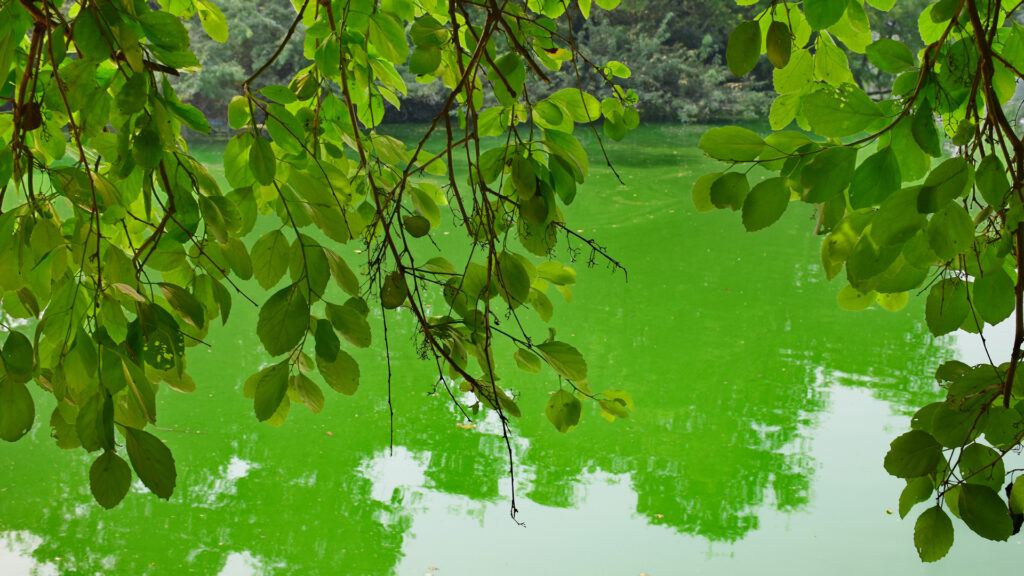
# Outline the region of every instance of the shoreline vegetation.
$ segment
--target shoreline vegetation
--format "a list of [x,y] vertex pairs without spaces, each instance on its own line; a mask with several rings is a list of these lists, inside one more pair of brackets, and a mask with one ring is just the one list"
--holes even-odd
[[[625,0],[611,12],[595,7],[591,19],[583,19],[578,10],[570,11],[578,49],[594,62],[619,61],[632,71],[631,77],[620,79],[623,86],[635,91],[639,98],[638,108],[643,122],[668,123],[694,123],[749,122],[767,118],[773,94],[772,66],[766,59],[742,79],[734,76],[727,68],[725,54],[728,35],[737,23],[756,15],[757,6],[737,6],[733,0]],[[245,79],[265,60],[274,46],[265,39],[283,37],[290,19],[291,5],[267,0],[223,0],[220,5],[233,30],[223,45],[206,36],[197,17],[188,22],[191,45],[203,67],[199,72],[179,77],[174,87],[182,99],[202,110],[217,133],[227,134],[227,106]],[[405,64],[397,67],[405,86],[394,94],[394,102],[387,104],[387,123],[429,122],[441,108],[446,91],[439,80],[411,74]],[[271,67],[262,73],[261,84],[287,85],[296,73],[309,65],[313,54],[304,54],[304,31],[300,27]],[[559,90],[578,87],[591,93],[603,84],[596,74],[577,73],[569,68],[548,72],[546,82],[532,76],[525,85],[532,101],[538,101]],[[872,10],[872,28],[885,36],[897,35],[919,43],[915,10],[926,4],[923,0],[908,0],[883,18]],[[856,79],[869,90],[891,84],[891,77],[863,61],[850,61]]]

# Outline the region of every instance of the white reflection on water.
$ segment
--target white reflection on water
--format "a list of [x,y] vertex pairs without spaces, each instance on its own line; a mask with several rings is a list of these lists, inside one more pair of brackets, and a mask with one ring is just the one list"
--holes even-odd
[[[825,380],[828,410],[813,418],[804,419],[797,445],[783,447],[782,452],[797,451],[814,459],[816,472],[808,505],[797,510],[780,511],[768,490],[765,501],[751,512],[758,516],[758,527],[736,542],[713,542],[657,524],[637,511],[637,497],[628,474],[614,475],[599,470],[581,477],[575,508],[554,508],[517,498],[525,529],[508,519],[508,500],[481,502],[424,488],[420,509],[415,511],[395,574],[473,576],[485,565],[490,576],[557,573],[578,574],[699,574],[707,576],[741,574],[849,574],[958,575],[977,570],[977,558],[984,558],[990,572],[1016,570],[1024,539],[1017,535],[1008,543],[987,542],[957,524],[957,543],[947,558],[936,564],[922,564],[913,546],[913,522],[925,505],[920,505],[905,521],[885,510],[895,507],[904,481],[888,476],[880,464],[891,440],[908,427],[907,417],[892,413],[891,404],[873,398],[869,389],[827,385]],[[508,498],[507,481],[500,493]]]
[[223,567],[217,576],[254,576],[265,573],[266,567],[260,559],[254,556],[247,550],[242,552],[233,552],[229,554]]
[[217,475],[212,475],[201,485],[194,486],[195,499],[210,507],[216,507],[224,504],[227,496],[235,495],[237,489],[236,484],[238,480],[246,477],[251,470],[258,468],[257,464],[240,458],[233,455],[228,462],[219,468]]
[[9,531],[0,533],[0,564],[3,568],[5,574],[11,576],[21,575],[30,576],[56,576],[58,572],[56,566],[51,563],[40,563],[31,556],[32,552],[42,544],[43,539],[27,531]]
[[[984,331],[985,343],[993,362],[999,363],[1008,362],[1012,348],[1014,332],[1014,321],[1012,316],[995,326],[986,326]],[[960,330],[953,334],[957,355],[956,359],[971,365],[988,363],[988,358],[980,336]]]
[[401,494],[411,488],[417,489],[423,486],[425,482],[425,473],[429,459],[429,453],[416,454],[401,446],[395,446],[393,452],[385,450],[378,453],[363,463],[359,471],[364,477],[372,481],[371,497],[375,500],[387,504],[392,503]]

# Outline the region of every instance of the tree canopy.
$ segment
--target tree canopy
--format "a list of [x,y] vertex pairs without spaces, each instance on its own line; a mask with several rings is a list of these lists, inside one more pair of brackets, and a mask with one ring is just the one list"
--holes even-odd
[[[868,0],[867,4],[842,0],[806,0],[801,4],[775,1],[731,32],[727,49],[729,68],[738,75],[748,74],[765,54],[772,65],[776,95],[769,117],[773,131],[767,137],[738,126],[711,128],[698,144],[710,156],[727,164],[723,171],[698,178],[691,193],[698,210],[739,210],[745,229],[755,231],[773,225],[794,201],[814,206],[814,233],[822,236],[821,265],[828,280],[844,279],[837,304],[852,311],[875,306],[894,311],[902,309],[913,294],[926,292],[925,324],[935,337],[961,330],[978,334],[990,361],[973,367],[954,359],[937,367],[933,377],[947,390],[946,400],[921,407],[910,421],[911,430],[894,439],[883,463],[887,472],[907,482],[899,500],[899,515],[904,518],[920,502],[932,503],[916,520],[914,543],[923,561],[943,558],[954,541],[950,513],[983,538],[1004,541],[1020,529],[1024,504],[1024,482],[1003,461],[1024,440],[1024,375],[1020,369],[1024,336],[1024,156],[1019,106],[1012,101],[1024,75],[1024,37],[1020,3],[996,0],[939,0],[917,12],[917,39],[907,30],[896,36],[874,35],[869,14],[893,10],[894,0]],[[893,78],[886,90],[867,90],[855,81],[850,62],[862,54],[870,67]],[[987,327],[1012,321],[1015,333],[1010,350],[990,350],[984,336]]]
[[[1008,361],[971,366],[953,360],[936,369],[948,399],[922,407],[885,457],[885,470],[907,482],[898,506],[903,517],[920,502],[933,502],[917,519],[914,542],[923,561],[941,559],[953,542],[952,514],[985,539],[1005,540],[1021,525],[1024,485],[1003,460],[1024,438],[1024,374],[1018,369],[1024,337],[1024,150],[1013,100],[1024,60],[1020,4],[999,0],[940,0],[927,6],[907,0],[806,0],[802,2],[739,0],[735,10],[707,2],[701,27],[731,30],[724,50],[673,20],[672,2],[634,0],[615,13],[620,0],[301,0],[260,7],[245,27],[230,26],[247,5],[227,0],[88,0],[60,5],[49,0],[7,0],[0,5],[0,280],[5,340],[0,350],[0,438],[16,442],[36,423],[33,383],[57,401],[48,421],[58,447],[95,453],[89,476],[95,501],[108,509],[123,501],[135,476],[155,495],[169,499],[176,486],[174,458],[154,430],[159,390],[193,391],[186,349],[202,345],[213,321],[229,322],[232,306],[258,306],[256,329],[268,362],[244,384],[258,421],[281,426],[294,403],[318,413],[324,406],[324,386],[348,396],[360,387],[359,365],[347,350],[387,343],[389,322],[409,322],[417,329],[416,353],[437,367],[436,386],[468,417],[480,408],[497,414],[511,456],[509,420],[522,414],[500,377],[509,369],[557,376],[544,416],[562,433],[580,424],[583,401],[595,402],[608,420],[628,417],[634,404],[625,390],[591,388],[584,354],[550,327],[557,299],[571,300],[577,259],[622,270],[614,255],[567,223],[563,208],[576,201],[591,169],[582,134],[619,140],[640,123],[640,91],[678,107],[683,73],[717,86],[730,79],[715,57],[735,76],[772,77],[769,136],[738,126],[716,126],[702,136],[699,147],[726,167],[698,179],[691,194],[698,210],[736,210],[750,232],[770,227],[797,201],[813,207],[825,276],[846,278],[837,300],[842,308],[900,310],[915,292],[926,291],[925,322],[931,333],[977,332],[1012,317],[1016,330]],[[223,116],[232,132],[223,156],[226,187],[195,157],[182,130],[209,133],[212,125],[199,106],[227,98],[220,77],[239,81]],[[400,108],[411,86],[432,86],[437,106],[422,132],[403,140],[378,130],[387,115]],[[202,46],[231,38],[243,34],[244,76]],[[666,57],[664,45],[688,46],[686,67]],[[617,55],[634,57],[652,83],[644,84]],[[730,105],[728,96],[693,107],[693,111]],[[635,17],[642,10],[659,15],[654,26]],[[359,246],[360,259],[341,256],[345,245]],[[249,294],[252,280],[269,295]],[[191,76],[210,63],[206,80]],[[464,406],[457,390],[475,398]]]
[[[636,95],[615,82],[631,73],[621,62],[594,63],[579,52],[562,2],[432,2],[351,0],[293,2],[286,27],[281,6],[272,9],[282,37],[264,38],[266,59],[242,82],[226,113],[233,134],[223,155],[226,190],[190,152],[181,130],[211,131],[205,114],[179,97],[171,80],[201,68],[184,22],[196,18],[210,40],[223,43],[230,35],[226,13],[209,0],[167,0],[156,6],[137,0],[89,0],[64,8],[49,1],[18,0],[0,7],[0,74],[7,109],[0,116],[0,283],[4,313],[3,376],[0,380],[0,438],[15,442],[33,426],[36,404],[27,384],[34,382],[58,401],[48,420],[59,447],[98,453],[90,469],[90,488],[100,506],[115,507],[127,494],[134,474],[155,495],[169,499],[177,483],[173,455],[149,428],[157,422],[156,394],[164,387],[188,393],[196,388],[185,349],[202,344],[213,321],[228,322],[233,305],[259,306],[257,332],[269,362],[244,384],[257,420],[280,426],[295,403],[319,413],[324,403],[323,386],[351,396],[360,386],[360,367],[346,349],[371,346],[370,316],[382,318],[385,347],[389,322],[412,322],[418,329],[417,352],[437,365],[436,389],[444,390],[466,416],[482,407],[497,412],[507,442],[510,418],[521,416],[516,400],[499,383],[504,370],[552,371],[558,383],[544,412],[554,427],[565,433],[580,423],[582,400],[596,402],[608,419],[627,417],[634,404],[626,391],[591,389],[581,351],[537,324],[552,320],[552,293],[569,300],[577,277],[570,263],[578,255],[622,268],[598,244],[567,225],[560,206],[571,204],[589,172],[589,160],[575,133],[578,122],[618,140],[639,123]],[[406,143],[378,131],[388,103],[397,108],[406,87],[399,64],[421,82],[442,84],[447,95],[437,115],[415,140]],[[533,100],[526,81],[561,69],[602,78],[606,98],[570,87]],[[285,56],[305,62],[287,83],[266,83],[262,78]],[[338,254],[337,245],[359,243],[364,261],[352,262]],[[572,7],[586,17],[617,2],[599,0]],[[256,301],[241,285],[252,278],[271,295]],[[494,341],[512,342],[514,354],[496,357]],[[459,239],[438,238],[443,220]],[[425,257],[426,248],[441,243],[443,256]],[[464,407],[455,394],[458,389],[476,398]]]

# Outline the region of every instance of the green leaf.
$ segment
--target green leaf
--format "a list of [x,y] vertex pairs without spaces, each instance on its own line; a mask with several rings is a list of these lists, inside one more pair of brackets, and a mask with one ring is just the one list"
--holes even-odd
[[125,373],[125,366],[120,356],[114,350],[104,345],[100,347],[100,369],[99,374],[101,382],[106,389],[113,395],[128,386],[128,379]]
[[710,188],[710,199],[714,206],[721,208],[729,207],[733,210],[739,210],[743,205],[746,197],[749,191],[749,186],[746,174],[738,172],[728,172],[720,176],[713,181]]
[[429,233],[431,226],[429,220],[422,216],[418,215],[407,215],[403,217],[403,227],[408,234],[414,238],[419,238],[425,236]]
[[35,360],[32,345],[29,339],[19,331],[13,329],[9,333],[2,350],[3,365],[6,370],[8,378],[15,382],[26,382],[31,379],[34,369]]
[[450,33],[446,27],[431,15],[428,14],[414,21],[410,28],[409,33],[410,37],[416,46],[431,46],[440,47],[448,40]]
[[73,36],[76,47],[86,59],[103,60],[111,56],[110,46],[104,33],[91,10],[85,10],[74,20]]
[[331,322],[325,319],[319,319],[316,324],[315,331],[315,353],[332,362],[336,360],[340,347],[340,341]]
[[514,359],[518,367],[526,372],[535,373],[540,373],[543,367],[542,360],[534,353],[522,348],[518,348],[514,355]]
[[539,353],[558,374],[570,381],[585,380],[587,376],[587,364],[581,353],[575,348],[567,343],[556,341],[551,341],[537,345],[536,348]]
[[1017,514],[1024,513],[1024,476],[1020,476],[1013,482],[1009,500],[1009,506],[1012,511]]
[[761,48],[761,30],[758,21],[745,21],[738,25],[731,33],[727,43],[726,58],[730,70],[736,77],[741,77],[753,70],[759,59]]
[[394,271],[387,276],[382,283],[381,292],[381,303],[384,309],[393,309],[397,308],[403,304],[408,296],[408,288],[403,274],[398,271]]
[[182,319],[196,328],[201,330],[205,325],[205,314],[202,305],[193,295],[183,288],[174,284],[166,283],[159,284],[162,293],[172,308],[180,314]]
[[917,211],[917,201],[919,194],[920,187],[913,187],[895,191],[882,202],[872,224],[870,235],[879,245],[892,245],[901,244],[913,238],[925,225],[927,217]]
[[963,449],[960,459],[959,468],[961,472],[961,477],[968,483],[986,486],[997,491],[1002,488],[1005,474],[1005,468],[1001,455],[991,447],[976,443],[973,443]]
[[932,286],[926,301],[926,322],[933,335],[937,336],[949,333],[958,329],[968,317],[970,309],[967,297],[967,288],[965,283],[953,278],[948,278]]
[[737,126],[714,127],[705,132],[698,143],[698,147],[712,158],[725,161],[751,161],[757,159],[764,149],[765,141],[751,130]]
[[252,142],[252,135],[248,132],[243,132],[231,138],[225,146],[223,161],[225,178],[232,187],[239,188],[244,188],[251,185],[255,182],[255,177],[249,167],[249,153]]
[[934,491],[933,481],[927,475],[920,477],[907,479],[907,484],[901,494],[899,500],[899,514],[901,518],[905,518],[915,504],[922,502],[927,501]]
[[840,138],[857,134],[879,119],[884,117],[884,113],[879,106],[858,87],[851,85],[844,85],[841,89],[835,90],[825,88],[817,90],[803,99],[801,111],[815,132],[823,137]]
[[847,5],[845,0],[804,0],[804,14],[808,23],[815,30],[820,30],[828,27],[838,22],[846,10]]
[[347,353],[340,349],[334,362],[317,355],[316,361],[321,375],[330,387],[339,392],[346,395],[352,395],[356,392],[359,385],[360,370],[357,362]]
[[230,127],[235,130],[239,130],[251,121],[251,114],[249,106],[249,102],[245,97],[235,95],[230,101],[228,108],[228,122]]
[[554,427],[561,432],[566,433],[576,426],[579,422],[582,411],[582,405],[579,399],[569,391],[561,389],[553,393],[546,404],[545,411],[545,415]]
[[545,131],[545,145],[553,155],[572,168],[576,180],[581,183],[589,172],[589,160],[585,150],[577,139],[573,135],[555,131]]
[[749,231],[756,231],[767,227],[774,223],[782,216],[789,204],[790,192],[785,179],[780,177],[767,180],[756,185],[747,196],[743,204],[742,215],[742,221],[745,228]]
[[936,369],[935,376],[937,382],[953,382],[958,380],[971,371],[971,367],[964,363],[956,360],[946,361]]
[[978,437],[984,428],[987,413],[980,414],[975,410],[961,410],[951,406],[948,402],[944,402],[933,408],[930,426],[934,437],[939,443],[948,448],[954,448],[962,446]]
[[711,199],[711,185],[723,174],[717,172],[703,175],[696,179],[692,187],[691,196],[692,200],[697,212],[702,213],[713,211],[717,208]]
[[167,51],[174,52],[186,49],[189,45],[189,38],[188,33],[180,18],[169,13],[160,11],[149,11],[139,16],[138,21],[150,42]]
[[602,417],[613,422],[616,418],[627,418],[634,408],[634,404],[632,398],[627,392],[620,390],[606,390],[601,393],[601,397],[598,401],[602,411]]
[[992,325],[996,325],[1009,317],[1015,308],[1014,282],[1003,268],[999,267],[987,270],[983,270],[981,275],[975,278],[973,285],[973,301],[975,308],[982,320]]
[[426,187],[417,187],[412,190],[412,198],[414,206],[421,216],[425,217],[433,228],[441,227],[441,213],[436,201],[431,197],[430,193]]
[[222,254],[227,261],[231,269],[240,279],[247,280],[251,278],[253,274],[251,257],[244,243],[237,238],[232,237],[224,244],[220,245]]
[[896,260],[901,252],[899,246],[879,245],[870,234],[865,234],[858,241],[846,264],[847,268],[847,279],[854,287],[863,292],[871,291],[874,285],[874,279],[885,272]]
[[930,474],[936,470],[942,460],[942,447],[929,433],[918,430],[911,430],[892,441],[890,448],[884,459],[884,467],[889,474],[902,478],[913,478]]
[[773,84],[777,93],[781,95],[800,93],[814,81],[814,58],[807,49],[799,48],[792,54],[789,64],[783,69],[774,69],[773,74]]
[[852,286],[848,285],[841,289],[837,297],[837,302],[840,308],[850,311],[860,311],[868,308],[875,303],[878,294],[874,291],[862,292]]
[[916,522],[914,532],[914,542],[920,558],[923,562],[934,562],[946,556],[953,543],[954,537],[953,525],[947,514],[940,507],[936,506],[924,511]]
[[227,41],[229,33],[226,18],[222,11],[212,2],[208,0],[198,0],[196,7],[202,26],[209,36],[216,42],[223,43]]
[[[988,408],[989,417],[984,430],[985,437],[988,442],[1001,450],[1010,448],[1016,443],[1016,439],[1021,430],[1021,413],[1013,408],[1005,408],[1000,405],[993,405]],[[1000,488],[997,484],[995,488]]]
[[298,401],[302,401],[313,414],[317,414],[322,411],[325,401],[323,392],[318,385],[305,375],[300,373],[291,377],[289,386],[298,397]]
[[931,157],[921,150],[913,137],[911,125],[913,118],[904,118],[898,122],[895,128],[891,130],[891,140],[890,144],[897,156],[900,166],[901,175],[903,182],[912,182],[927,176],[931,163]]
[[277,284],[288,268],[290,260],[290,243],[280,230],[272,230],[259,238],[251,250],[251,257],[253,264],[253,275],[262,288],[268,289]]
[[577,275],[574,269],[559,262],[555,261],[546,261],[537,266],[537,275],[541,278],[550,282],[556,285],[565,286],[575,284],[577,280]]
[[410,57],[409,64],[409,71],[414,74],[432,74],[440,66],[442,59],[441,49],[436,46],[417,46],[413,51]]
[[882,293],[878,294],[876,300],[883,309],[892,312],[897,312],[905,308],[909,301],[909,294],[906,292],[899,292],[897,293]]
[[493,279],[498,289],[498,293],[506,300],[510,307],[514,308],[523,304],[529,299],[531,284],[530,274],[517,256],[511,253],[502,251],[498,256],[497,266],[492,267],[494,277]]
[[266,129],[277,145],[288,153],[295,154],[303,154],[305,147],[305,140],[306,132],[304,124],[298,120],[295,116],[284,107],[278,104],[269,104],[267,108]]
[[405,35],[404,27],[393,15],[383,12],[379,12],[370,17],[369,40],[379,53],[393,64],[404,64],[409,54],[408,44]]
[[205,134],[210,134],[211,130],[211,126],[203,113],[197,108],[189,104],[167,100],[164,103],[170,111],[189,127],[193,130]]
[[958,499],[958,508],[961,518],[973,532],[987,539],[997,541],[1006,541],[1012,533],[1013,525],[1007,505],[995,490],[987,486],[967,483],[960,485],[960,493]]
[[137,476],[150,491],[162,499],[169,499],[173,492],[177,476],[174,459],[170,451],[159,438],[144,431],[129,427],[124,427],[126,447],[133,468]]
[[574,122],[585,123],[592,122],[600,118],[602,111],[601,105],[598,99],[592,95],[577,88],[566,88],[553,93],[547,100],[556,103],[569,113]]
[[892,74],[898,74],[915,66],[916,62],[913,54],[907,46],[899,41],[888,38],[882,38],[867,46],[866,55],[871,63],[880,70]]
[[269,185],[273,183],[275,177],[277,164],[276,158],[273,153],[270,142],[262,137],[258,137],[254,140],[249,152],[249,166],[256,179],[260,184]]
[[[75,428],[83,448],[91,452],[101,448],[113,449],[113,443],[111,435],[107,433],[108,425],[113,423],[106,421],[107,416],[113,417],[113,408],[102,393],[93,395],[81,405],[75,423]],[[0,400],[2,400],[2,391],[0,391]],[[0,380],[1,386],[4,380]]]
[[372,344],[370,327],[366,319],[366,305],[361,298],[352,298],[343,306],[327,303],[326,308],[326,315],[330,322],[340,334],[355,347],[366,348]]
[[911,126],[912,133],[915,140],[923,151],[934,157],[942,157],[942,149],[939,134],[931,106],[926,100],[918,108],[914,114]]
[[0,439],[10,442],[16,441],[23,437],[31,428],[34,421],[35,409],[31,394],[23,383],[13,381],[6,377],[0,377]]
[[359,283],[357,278],[348,265],[341,257],[332,251],[325,249],[325,251],[332,277],[338,286],[351,296],[359,296]]
[[852,208],[857,209],[864,208],[880,204],[894,192],[900,189],[902,179],[897,157],[892,147],[888,146],[869,157],[857,167],[850,182],[849,193],[849,199]]
[[918,210],[923,213],[930,213],[935,212],[946,206],[948,202],[963,195],[972,184],[974,179],[973,167],[962,157],[957,157],[946,160],[929,173],[918,197]]
[[272,295],[260,309],[257,327],[257,333],[267,352],[274,356],[289,352],[298,345],[306,331],[309,321],[309,306],[297,284],[283,288]]
[[106,451],[96,459],[90,468],[89,477],[91,491],[96,501],[105,509],[111,509],[121,502],[130,489],[132,474],[128,463],[112,451]]
[[949,202],[944,208],[933,215],[927,229],[930,247],[942,260],[948,260],[966,251],[974,243],[974,223],[972,218],[962,206],[954,202]]
[[796,117],[800,104],[801,99],[798,94],[784,94],[779,96],[773,101],[769,111],[769,122],[773,130],[781,130],[787,127]]
[[254,411],[259,421],[265,421],[271,418],[279,408],[287,391],[289,372],[289,361],[285,360],[261,371],[257,379],[254,397]]
[[813,155],[803,168],[800,175],[800,183],[803,189],[802,197],[805,202],[816,203],[825,202],[838,195],[849,185],[856,168],[857,149],[843,146],[835,146],[823,150]]
[[866,51],[866,47],[872,42],[871,23],[863,4],[863,0],[847,0],[847,9],[841,20],[829,28],[830,32],[845,45],[849,51],[862,54]]
[[135,137],[133,141],[132,152],[132,156],[136,164],[145,170],[150,170],[156,167],[162,158],[163,154],[162,144],[158,132],[149,125],[140,131]]
[[984,157],[977,166],[976,177],[976,186],[987,204],[996,208],[1001,207],[1010,191],[1010,185],[1004,165],[1000,158],[993,153]]
[[846,52],[841,48],[837,46],[831,36],[826,32],[822,31],[819,35],[816,44],[816,51],[814,57],[814,73],[818,78],[835,87],[854,86],[856,82],[851,72]]
[[770,61],[775,68],[780,69],[785,68],[790,61],[793,42],[792,36],[789,27],[783,22],[773,20],[768,29],[766,36],[766,49],[767,55]]
[[116,96],[115,101],[119,111],[125,115],[132,115],[142,110],[147,100],[149,87],[149,82],[148,75],[144,73],[137,73],[130,76]]

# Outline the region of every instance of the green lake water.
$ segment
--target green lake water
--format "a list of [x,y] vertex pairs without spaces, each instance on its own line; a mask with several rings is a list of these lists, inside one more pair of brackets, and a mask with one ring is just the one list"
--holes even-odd
[[[712,167],[695,147],[700,130],[684,127],[651,127],[608,149],[626,184],[619,184],[591,150],[595,173],[566,213],[571,225],[596,238],[629,269],[628,279],[600,264],[588,269],[585,251],[576,262],[581,277],[571,306],[557,300],[553,323],[562,339],[585,352],[594,389],[626,388],[637,402],[634,417],[609,424],[586,402],[581,426],[565,436],[543,417],[543,405],[558,383],[552,373],[532,376],[510,370],[503,384],[517,392],[524,417],[514,425],[517,502],[524,528],[511,521],[507,455],[494,415],[468,430],[445,394],[432,395],[436,373],[417,356],[400,312],[392,329],[394,451],[390,451],[384,349],[358,350],[363,382],[354,398],[329,393],[324,412],[315,417],[296,405],[282,429],[257,423],[241,383],[266,360],[255,332],[256,309],[237,304],[228,327],[211,330],[212,350],[191,348],[188,361],[199,389],[189,397],[164,389],[158,397],[160,434],[177,458],[178,488],[170,501],[161,501],[138,485],[119,507],[109,512],[94,504],[88,489],[88,458],[57,449],[44,422],[53,404],[40,393],[36,428],[21,442],[0,446],[0,574],[210,574],[469,575],[872,574],[948,574],[1015,569],[1024,550],[1019,535],[1006,544],[982,541],[959,523],[952,554],[936,565],[921,565],[912,544],[913,519],[893,514],[903,482],[886,475],[881,464],[890,440],[908,427],[908,410],[940,396],[928,372],[956,354],[977,355],[969,339],[932,340],[923,324],[923,296],[899,313],[840,311],[834,300],[840,285],[826,282],[818,264],[819,239],[809,235],[811,207],[793,203],[781,224],[756,234],[745,233],[737,213],[696,214],[689,199],[692,180]],[[356,265],[355,244],[336,248]]]

